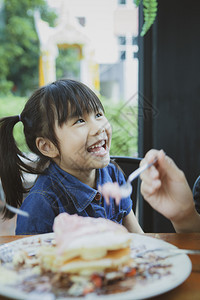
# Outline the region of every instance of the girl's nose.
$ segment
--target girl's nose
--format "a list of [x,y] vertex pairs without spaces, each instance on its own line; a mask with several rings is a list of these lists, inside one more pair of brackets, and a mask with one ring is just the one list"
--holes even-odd
[[97,132],[97,136],[98,135],[102,133],[105,132],[105,128],[104,127],[102,127],[100,128],[99,129]]
[[91,127],[91,128],[90,134],[93,135],[99,135],[105,132],[105,126],[101,124],[97,124],[93,123]]

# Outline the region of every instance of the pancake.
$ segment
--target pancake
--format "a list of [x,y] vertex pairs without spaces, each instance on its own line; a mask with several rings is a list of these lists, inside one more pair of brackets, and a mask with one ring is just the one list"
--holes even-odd
[[40,263],[45,270],[49,270],[53,272],[60,272],[84,274],[89,274],[95,272],[100,272],[110,270],[118,270],[126,265],[128,267],[131,261],[130,254],[130,250],[131,236],[123,226],[106,219],[100,218],[81,217],[76,215],[68,215],[67,213],[63,213],[56,217],[53,228],[55,233],[55,247],[49,246],[42,246],[39,250],[38,256],[40,260]]
[[[134,285],[143,284],[150,280],[168,275],[170,271],[171,264],[163,264],[162,259],[154,253],[150,253],[145,257],[131,258],[133,251],[134,241],[132,235],[123,226],[108,220],[100,218],[96,219],[87,217],[80,217],[76,215],[69,215],[64,213],[56,217],[53,228],[55,232],[43,240],[40,236],[25,247],[25,249],[20,248],[15,254],[11,263],[8,267],[11,271],[14,267],[15,277],[12,277],[9,272],[4,272],[4,267],[0,269],[2,275],[9,276],[9,285],[16,280],[15,286],[23,291],[30,293],[39,293],[39,299],[46,295],[53,299],[73,299],[73,297],[84,297],[88,294],[88,298],[93,299],[93,296],[110,295],[114,298],[116,294],[133,289]],[[140,245],[135,251],[143,249],[144,245]]]

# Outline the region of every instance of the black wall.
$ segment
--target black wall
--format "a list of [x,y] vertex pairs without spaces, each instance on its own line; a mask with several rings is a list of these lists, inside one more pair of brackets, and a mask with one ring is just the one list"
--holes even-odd
[[[152,29],[146,34],[144,38],[139,38],[139,156],[143,157],[150,148],[163,149],[168,155],[174,159],[176,163],[185,173],[191,187],[199,174],[200,176],[200,64],[200,1],[172,0],[158,0],[158,15]],[[173,228],[170,222],[160,215],[151,209],[149,205],[140,198],[140,222],[146,232],[172,232]],[[142,22],[142,12],[140,8],[140,29]]]

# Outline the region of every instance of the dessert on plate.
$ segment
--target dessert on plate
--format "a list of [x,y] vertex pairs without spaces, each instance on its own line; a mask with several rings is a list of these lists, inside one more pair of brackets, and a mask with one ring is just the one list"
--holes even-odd
[[[82,217],[77,215],[70,215],[66,213],[62,213],[55,218],[53,228],[53,233],[46,234],[25,238],[19,241],[13,242],[10,248],[11,253],[7,253],[8,245],[2,246],[1,254],[3,259],[0,268],[0,286],[7,286],[30,298],[36,299],[47,296],[51,299],[64,299],[79,298],[88,295],[95,299],[102,295],[125,293],[138,287],[146,282],[154,281],[170,274],[171,265],[154,253],[148,253],[147,257],[134,255],[145,249],[143,244],[134,247],[134,241],[138,236],[128,232],[125,227],[107,219],[99,218]],[[5,276],[5,281],[1,281]],[[5,247],[5,256],[3,250]],[[23,298],[20,293],[20,299]]]
[[39,252],[40,262],[44,269],[53,271],[54,272],[66,272],[72,274],[80,274],[89,275],[95,272],[119,271],[125,266],[131,265],[132,260],[130,256],[130,252],[131,236],[126,229],[122,226],[109,220],[100,218],[82,217],[75,215],[68,215],[67,213],[63,213],[56,217],[53,228],[55,235],[55,247],[50,246],[42,247]]
[[55,235],[55,245],[40,246],[37,256],[39,260],[39,264],[42,270],[47,272],[49,271],[61,278],[68,276],[71,286],[68,293],[85,294],[90,291],[90,292],[102,287],[112,281],[121,279],[135,274],[135,265],[131,255],[131,250],[130,246],[132,241],[131,235],[123,226],[106,219],[100,218],[83,217],[76,215],[70,215],[66,213],[62,213],[55,218],[53,228]]

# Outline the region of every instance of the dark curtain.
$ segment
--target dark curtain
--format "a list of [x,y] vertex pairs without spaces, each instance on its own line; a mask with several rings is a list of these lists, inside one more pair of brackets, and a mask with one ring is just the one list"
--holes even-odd
[[[200,124],[200,119],[199,115],[200,111],[200,2],[196,0],[194,1],[178,0],[158,0],[158,15],[152,29],[146,34],[144,38],[139,37],[139,156],[143,157],[150,148],[163,149],[169,156],[173,158],[178,166],[184,171],[190,185],[192,187],[195,180],[200,173],[200,131],[197,129]],[[150,207],[141,197],[140,202],[140,222],[146,232],[170,232],[174,231],[171,223],[162,216],[154,211]],[[142,12],[140,8],[140,29],[142,24]]]

